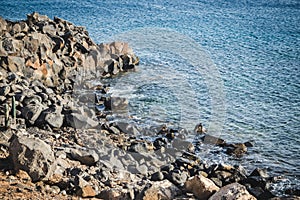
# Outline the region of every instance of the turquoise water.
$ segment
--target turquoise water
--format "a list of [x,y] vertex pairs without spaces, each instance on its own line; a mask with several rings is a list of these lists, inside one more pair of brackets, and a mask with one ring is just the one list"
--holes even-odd
[[[147,28],[167,28],[192,39],[206,52],[208,58],[214,62],[222,80],[219,84],[223,87],[224,91],[223,105],[225,109],[225,121],[218,135],[228,141],[244,141],[253,140],[255,145],[247,156],[239,162],[251,169],[257,166],[267,166],[272,173],[287,175],[286,183],[292,182],[299,186],[300,174],[300,60],[300,3],[296,0],[274,0],[261,2],[257,0],[241,1],[229,1],[191,0],[187,2],[175,0],[169,2],[160,0],[150,1],[143,0],[137,1],[121,1],[117,0],[103,1],[12,1],[1,1],[0,15],[11,20],[18,20],[26,18],[26,14],[35,11],[52,17],[57,16],[86,27],[94,41],[98,43],[110,41],[126,31],[130,33]],[[134,116],[138,123],[160,123],[166,121],[172,124],[184,121],[185,125],[192,127],[195,121],[201,121],[207,127],[213,115],[211,103],[213,99],[210,94],[211,88],[207,86],[204,74],[197,73],[187,61],[177,55],[179,49],[174,49],[175,52],[146,49],[148,45],[146,39],[141,45],[146,48],[133,47],[142,60],[137,72],[125,75],[115,80],[115,91],[123,90],[123,94],[130,97],[130,114]],[[190,108],[190,112],[182,112],[181,107]],[[203,57],[193,57],[200,62]],[[181,102],[180,97],[185,97]]]

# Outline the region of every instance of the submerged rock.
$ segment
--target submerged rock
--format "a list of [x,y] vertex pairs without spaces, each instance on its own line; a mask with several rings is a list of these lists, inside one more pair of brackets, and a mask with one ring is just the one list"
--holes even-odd
[[226,153],[232,155],[237,156],[235,157],[240,157],[244,155],[247,151],[247,148],[245,144],[241,143],[237,143],[235,144],[231,144],[226,146]]

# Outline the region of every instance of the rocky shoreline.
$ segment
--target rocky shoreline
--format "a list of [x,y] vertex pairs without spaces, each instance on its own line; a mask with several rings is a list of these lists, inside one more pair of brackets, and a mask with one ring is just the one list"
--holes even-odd
[[[37,13],[32,13],[23,21],[13,22],[0,18],[0,157],[0,180],[2,188],[0,194],[0,199],[51,199],[55,198],[64,199],[90,198],[109,199],[265,199],[300,199],[298,190],[286,190],[287,197],[277,197],[271,192],[270,185],[277,181],[278,177],[270,177],[264,169],[256,169],[249,174],[240,166],[233,166],[222,164],[207,165],[194,153],[198,143],[221,146],[228,155],[240,157],[252,146],[251,142],[230,144],[223,140],[205,133],[201,124],[197,125],[194,133],[200,136],[196,144],[185,140],[188,131],[183,129],[173,129],[164,125],[146,130],[142,130],[132,124],[125,122],[110,122],[111,114],[125,111],[128,103],[126,99],[108,95],[109,86],[101,83],[101,79],[110,78],[135,69],[140,60],[126,42],[115,42],[108,44],[94,44],[84,27],[78,27],[67,21],[56,17],[52,20]],[[140,135],[152,135],[154,140],[145,139]]]

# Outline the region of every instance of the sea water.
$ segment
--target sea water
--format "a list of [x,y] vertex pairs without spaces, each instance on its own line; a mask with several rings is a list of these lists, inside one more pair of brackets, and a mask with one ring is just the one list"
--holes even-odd
[[[137,1],[103,0],[73,1],[45,0],[1,1],[0,15],[6,19],[15,20],[25,19],[27,14],[36,11],[52,18],[56,16],[86,27],[95,43],[108,42],[121,38],[129,41],[141,61],[138,69],[134,72],[123,75],[111,81],[112,89],[117,95],[129,97],[129,112],[138,124],[147,125],[166,123],[173,125],[179,124],[191,130],[196,122],[201,122],[209,129],[213,130],[212,118],[219,119],[218,131],[213,133],[229,142],[240,142],[251,141],[255,144],[242,159],[236,160],[223,155],[207,156],[207,158],[215,162],[236,162],[244,165],[249,170],[258,167],[267,167],[272,175],[283,175],[288,178],[276,186],[278,190],[291,185],[299,186],[300,180],[300,62],[300,2],[296,0],[270,0],[266,1],[252,0],[231,0],[227,1],[195,0],[185,1],[175,0],[169,1],[157,0],[151,1],[141,0]],[[159,47],[161,41],[169,41],[169,47],[165,49]],[[202,63],[212,63],[206,71],[199,67]],[[157,39],[142,37],[151,31]],[[185,38],[189,38],[195,46],[187,45]],[[217,77],[216,81],[208,81],[208,75]],[[222,109],[214,113],[214,104]],[[203,52],[198,55],[195,49]],[[218,112],[223,115],[215,117]]]

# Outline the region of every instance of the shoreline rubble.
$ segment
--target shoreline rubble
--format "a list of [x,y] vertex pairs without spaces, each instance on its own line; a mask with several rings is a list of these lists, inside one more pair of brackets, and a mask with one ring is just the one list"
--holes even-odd
[[[129,123],[107,121],[112,112],[126,110],[128,102],[125,98],[108,96],[109,85],[94,84],[90,81],[114,77],[121,73],[133,71],[140,61],[126,42],[115,42],[108,44],[94,44],[84,27],[76,26],[69,22],[56,17],[52,20],[35,12],[28,15],[26,20],[11,22],[0,17],[0,156],[0,181],[8,192],[0,191],[0,199],[27,198],[35,198],[28,193],[37,194],[36,198],[48,199],[55,198],[75,199],[79,197],[88,198],[115,199],[218,199],[222,196],[228,199],[279,199],[270,192],[270,185],[275,179],[268,176],[264,170],[258,169],[249,174],[240,166],[231,166],[223,164],[208,165],[195,155],[195,144],[184,140],[185,130],[174,130],[169,127],[163,126],[149,132],[156,137],[153,142],[139,136],[141,130]],[[246,143],[228,144],[223,140],[202,132],[198,142],[221,146],[230,155],[241,157],[252,144]]]

